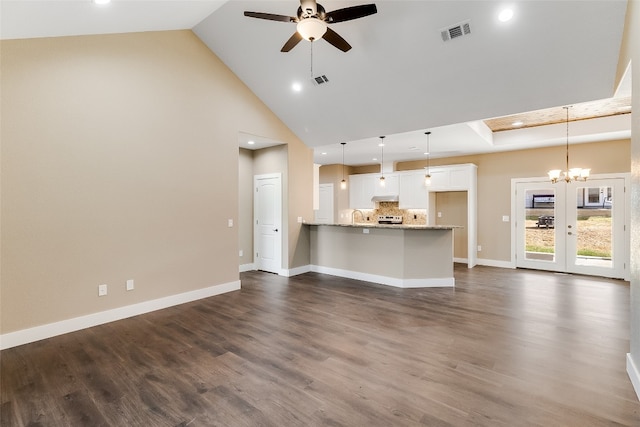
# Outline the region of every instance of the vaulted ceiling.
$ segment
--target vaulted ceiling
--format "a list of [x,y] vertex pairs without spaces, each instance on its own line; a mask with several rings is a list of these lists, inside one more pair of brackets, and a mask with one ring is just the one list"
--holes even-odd
[[[308,146],[316,148],[317,163],[339,162],[340,142],[347,142],[357,164],[367,163],[379,135],[388,135],[389,155],[399,160],[423,156],[424,130],[431,129],[434,148],[442,156],[525,148],[563,143],[564,132],[551,125],[547,131],[530,128],[493,132],[484,120],[614,97],[630,96],[624,88],[616,91],[615,80],[627,2],[623,0],[562,1],[405,1],[375,0],[378,12],[368,17],[329,25],[353,46],[346,54],[320,39],[312,44],[304,40],[287,54],[279,51],[295,30],[295,23],[269,21],[244,17],[244,10],[295,16],[299,4],[298,0],[276,1],[167,1],[115,0],[106,7],[97,7],[88,1],[2,1],[2,38],[18,38],[190,28]],[[591,139],[583,135],[582,141],[627,137],[630,133],[630,114],[623,113],[603,119],[602,126],[588,126]],[[442,31],[466,23],[470,34],[443,42]],[[362,4],[368,1],[323,1],[326,11]],[[507,5],[515,12],[510,22],[500,22],[496,16]],[[328,82],[316,86],[311,78],[326,75]],[[576,135],[586,125],[575,123]],[[298,92],[291,88],[295,82],[301,86]]]

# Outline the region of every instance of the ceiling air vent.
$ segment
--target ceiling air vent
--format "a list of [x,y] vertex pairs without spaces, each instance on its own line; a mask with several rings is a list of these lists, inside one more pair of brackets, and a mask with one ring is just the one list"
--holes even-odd
[[318,86],[329,82],[328,77],[327,79],[326,75],[322,75],[320,76],[319,76],[312,78],[312,83],[313,81],[314,85]]
[[445,28],[440,30],[442,39],[445,42],[464,36],[470,35],[471,33],[470,25],[470,21],[464,21],[453,26]]

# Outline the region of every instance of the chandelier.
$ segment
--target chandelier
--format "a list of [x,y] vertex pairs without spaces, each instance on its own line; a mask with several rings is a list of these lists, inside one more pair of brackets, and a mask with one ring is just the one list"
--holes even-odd
[[557,183],[559,180],[563,180],[568,183],[574,181],[586,181],[588,178],[590,173],[590,169],[576,168],[569,168],[569,110],[570,106],[563,107],[566,111],[566,169],[564,172],[560,169],[556,169],[548,171],[548,176],[552,183]]

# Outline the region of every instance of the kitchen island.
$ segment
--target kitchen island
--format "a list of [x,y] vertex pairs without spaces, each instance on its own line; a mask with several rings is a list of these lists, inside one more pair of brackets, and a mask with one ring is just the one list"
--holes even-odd
[[428,287],[452,287],[455,283],[453,275],[453,231],[457,226],[397,225],[371,224],[313,224],[307,224],[310,228],[310,239],[311,271],[405,288]]

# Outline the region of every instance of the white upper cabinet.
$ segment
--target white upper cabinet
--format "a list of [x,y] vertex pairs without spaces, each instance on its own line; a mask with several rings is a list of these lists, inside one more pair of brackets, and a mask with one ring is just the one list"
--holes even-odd
[[373,177],[368,174],[362,174],[358,175],[353,175],[349,176],[349,207],[352,209],[373,209],[375,204],[371,200],[375,190]]
[[470,164],[466,165],[440,166],[431,168],[430,173],[432,178],[429,191],[449,191],[466,190],[470,188],[472,179],[475,175],[475,165]]
[[425,172],[422,170],[412,170],[412,171],[399,172],[399,208],[404,209],[428,209],[428,195],[427,188],[425,184]]
[[375,209],[375,203],[371,199],[375,196],[388,196],[393,195],[397,196],[399,191],[399,177],[397,173],[385,174],[385,187],[380,186],[380,174],[376,173],[374,174],[361,174],[349,176],[349,207],[352,209]]
[[399,209],[429,209],[429,192],[458,191],[464,191],[475,187],[476,166],[472,164],[459,165],[431,167],[429,171],[431,178],[431,185],[427,187],[424,181],[426,172],[424,169],[385,173],[385,187],[380,186],[380,173],[352,175],[349,178],[349,193],[350,201],[349,208],[354,209],[374,209],[376,204],[370,200],[375,196],[399,196]]
[[384,196],[393,195],[397,196],[399,193],[399,177],[397,173],[388,173],[384,174],[385,180],[385,185],[383,186],[380,185],[380,174],[373,174],[373,177],[375,189],[374,196]]

